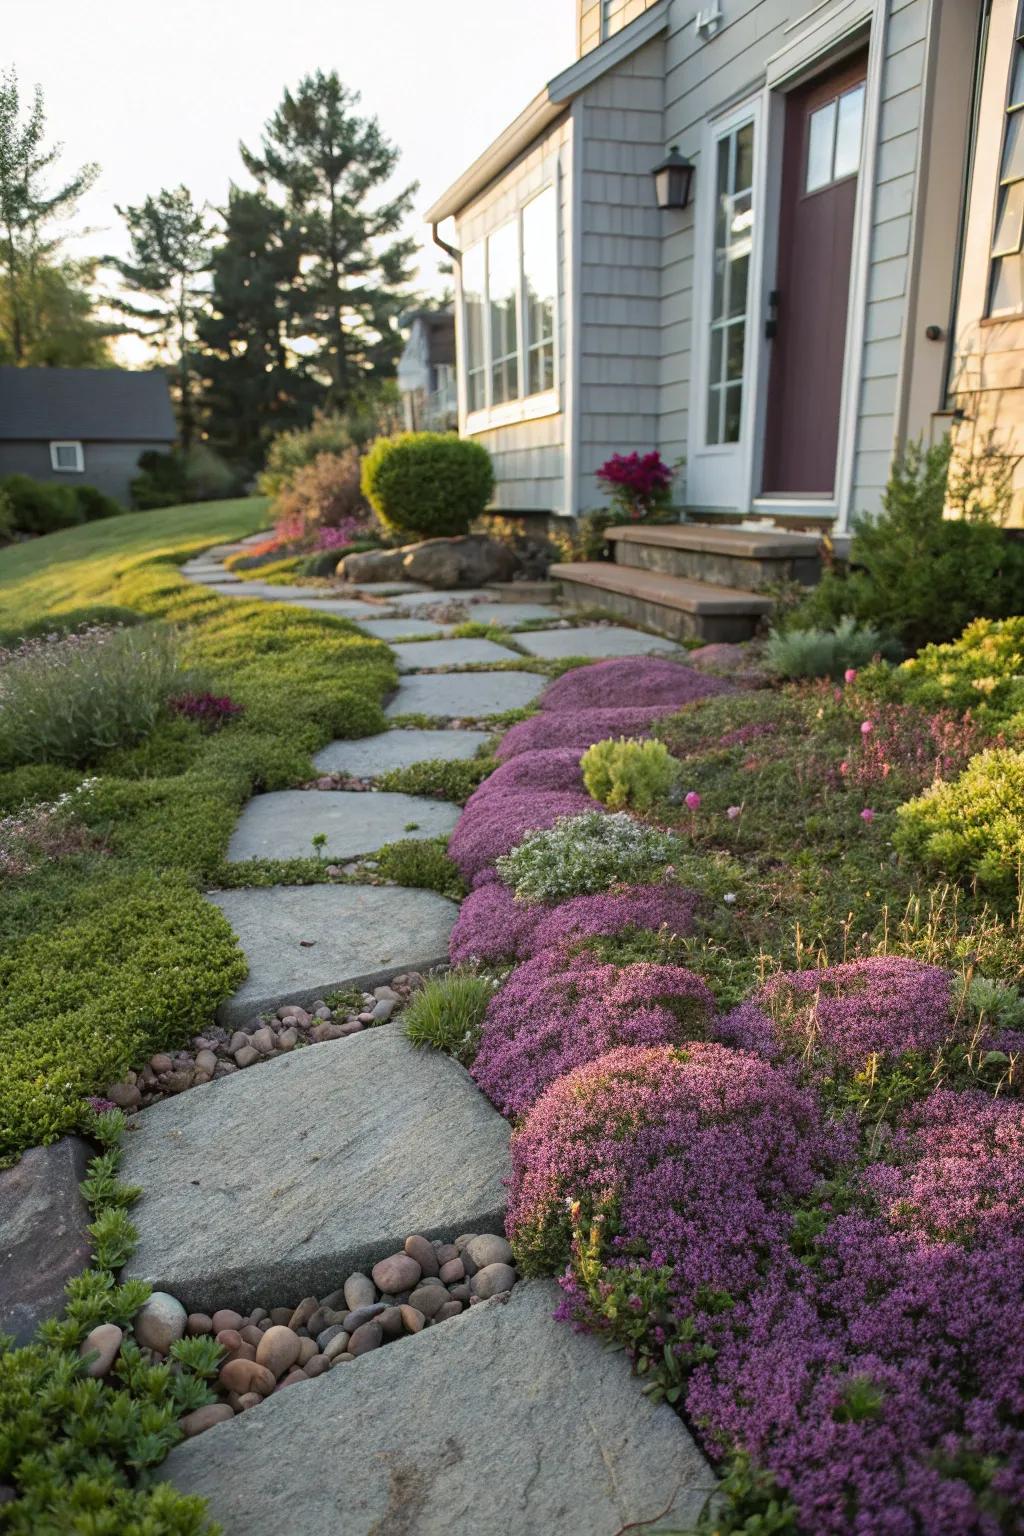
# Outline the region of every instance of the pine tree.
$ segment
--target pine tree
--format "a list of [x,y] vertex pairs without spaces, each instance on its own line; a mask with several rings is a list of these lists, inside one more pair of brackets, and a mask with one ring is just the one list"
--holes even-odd
[[[194,347],[197,324],[206,302],[213,232],[204,207],[196,208],[187,187],[164,189],[138,206],[116,207],[129,229],[130,258],[109,257],[106,262],[118,272],[126,291],[110,302],[133,323],[126,328],[150,341],[159,355],[173,366],[178,402],[179,428],[183,448],[188,451],[196,431],[195,377],[196,365]],[[148,302],[134,302],[130,294]]]
[[[61,156],[61,145],[47,146],[45,105],[41,88],[37,85],[24,112],[16,73],[8,70],[0,79],[0,352],[18,365],[44,361],[61,364],[76,361],[80,354],[102,356],[104,331],[94,318],[92,300],[85,285],[92,276],[91,266],[60,258],[61,236],[52,229],[58,220],[68,219],[98,174],[98,167],[89,163],[55,188],[47,186],[47,177]],[[50,318],[58,309],[62,316],[61,339],[46,335]]]
[[302,360],[291,353],[286,338],[292,289],[298,275],[300,251],[298,232],[289,222],[286,213],[259,192],[230,187],[228,207],[223,210],[224,238],[212,253],[209,310],[198,320],[198,371],[204,383],[203,406],[206,428],[211,445],[233,462],[254,471],[262,466],[268,441],[278,433],[308,423],[322,390],[307,374]]
[[243,162],[263,188],[280,187],[291,223],[300,231],[304,258],[293,292],[292,336],[312,339],[311,366],[327,385],[327,409],[342,413],[364,385],[393,371],[402,345],[397,319],[407,297],[402,292],[410,280],[415,241],[397,236],[417,189],[414,185],[377,203],[373,195],[392,175],[400,158],[397,148],[385,138],[377,118],[364,118],[355,113],[361,97],[343,86],[335,72],[304,77],[295,92],[285,91],[281,104],[266,125],[258,154],[240,145]]

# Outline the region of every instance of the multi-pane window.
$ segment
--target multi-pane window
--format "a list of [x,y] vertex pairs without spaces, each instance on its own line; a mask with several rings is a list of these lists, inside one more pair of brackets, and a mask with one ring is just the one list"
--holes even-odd
[[750,265],[753,236],[753,184],[754,124],[748,121],[718,139],[716,151],[716,188],[706,441],[710,446],[740,441]]
[[620,31],[627,25],[646,11],[657,0],[578,0],[578,47],[580,57]]
[[1010,66],[1005,126],[999,172],[998,195],[991,258],[989,313],[993,318],[1024,313],[1024,166],[1024,4],[1019,12]]
[[467,407],[470,412],[485,409],[487,397],[487,355],[485,339],[486,292],[486,270],[485,245],[481,244],[464,254],[462,265],[462,282],[467,383]]
[[557,242],[557,212],[554,188],[548,188],[523,209],[522,224],[526,358],[526,394],[535,395],[553,389],[555,384],[555,323],[558,261]]
[[466,377],[466,408],[470,414],[553,391],[556,383],[556,321],[558,269],[557,201],[554,187],[548,188],[526,204],[519,215],[462,256],[463,327]]
[[491,235],[488,241],[488,294],[490,319],[492,392],[491,403],[497,405],[517,398],[519,394],[519,246],[517,222],[513,221]]
[[866,85],[862,82],[813,111],[810,116],[805,184],[805,193],[812,193],[858,173],[860,167],[865,91]]

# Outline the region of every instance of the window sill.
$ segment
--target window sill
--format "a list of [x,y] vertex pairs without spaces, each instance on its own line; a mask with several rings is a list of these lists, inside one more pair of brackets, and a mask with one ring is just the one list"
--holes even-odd
[[561,409],[558,391],[553,390],[521,400],[512,401],[488,410],[478,410],[467,415],[464,426],[464,435],[471,436],[503,427],[516,425],[559,414]]

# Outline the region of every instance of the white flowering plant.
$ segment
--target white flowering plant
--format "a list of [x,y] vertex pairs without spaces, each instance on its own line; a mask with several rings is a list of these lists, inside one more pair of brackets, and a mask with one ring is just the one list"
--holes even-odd
[[658,878],[681,852],[679,841],[672,835],[644,825],[625,812],[606,814],[596,811],[559,819],[551,829],[530,834],[513,851],[496,861],[498,874],[519,900],[527,902],[559,901],[573,896],[606,891],[616,885],[643,883]]

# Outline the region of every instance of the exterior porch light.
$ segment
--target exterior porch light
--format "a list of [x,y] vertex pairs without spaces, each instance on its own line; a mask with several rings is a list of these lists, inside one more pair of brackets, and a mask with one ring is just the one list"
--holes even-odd
[[684,209],[689,205],[695,167],[692,161],[681,154],[677,146],[672,146],[667,156],[653,171],[657,204],[661,210]]

